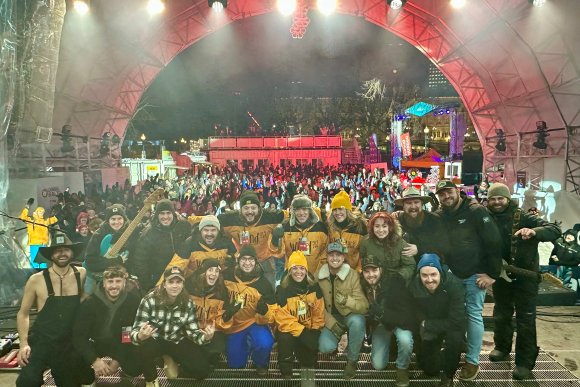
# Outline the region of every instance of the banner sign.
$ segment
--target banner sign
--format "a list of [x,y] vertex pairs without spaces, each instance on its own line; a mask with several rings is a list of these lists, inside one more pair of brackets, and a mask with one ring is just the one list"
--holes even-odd
[[411,156],[412,152],[411,147],[411,143],[409,133],[402,133],[400,139],[401,139],[401,143],[402,155],[405,157]]

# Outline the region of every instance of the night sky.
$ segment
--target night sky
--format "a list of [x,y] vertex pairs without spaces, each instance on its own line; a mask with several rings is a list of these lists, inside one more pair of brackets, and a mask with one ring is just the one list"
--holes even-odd
[[342,15],[322,16],[314,11],[310,11],[310,24],[303,39],[292,39],[289,32],[290,21],[275,13],[245,19],[227,26],[197,42],[172,61],[159,75],[144,94],[142,101],[149,105],[133,121],[133,132],[137,137],[143,132],[151,139],[200,138],[213,134],[213,124],[236,125],[247,120],[246,111],[251,111],[259,121],[268,121],[268,102],[275,98],[294,97],[329,97],[354,96],[363,81],[378,77],[388,82],[395,80],[425,86],[427,79],[429,61],[417,49],[391,33],[360,18]]

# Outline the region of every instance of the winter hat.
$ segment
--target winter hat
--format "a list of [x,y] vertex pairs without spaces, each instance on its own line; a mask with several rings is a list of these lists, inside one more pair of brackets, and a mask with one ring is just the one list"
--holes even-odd
[[163,199],[159,201],[158,201],[156,205],[155,212],[159,213],[163,211],[169,211],[173,213],[175,210],[173,203],[168,199]]
[[331,203],[331,209],[333,210],[339,208],[344,208],[347,210],[352,211],[352,204],[350,200],[350,196],[343,190],[342,190],[334,196]]
[[348,253],[348,249],[344,244],[339,241],[335,241],[335,242],[330,243],[327,248],[327,252],[337,251],[344,254]]
[[505,184],[499,183],[493,183],[489,189],[488,190],[487,198],[491,198],[495,196],[499,196],[507,198],[509,200],[511,200],[511,195],[509,189]]
[[86,220],[86,224],[88,224],[89,218],[89,214],[86,212],[82,211],[77,215],[76,224],[79,225],[81,224],[81,220],[84,219]]
[[113,204],[106,209],[106,212],[105,221],[108,221],[111,217],[115,215],[119,215],[123,217],[126,221],[127,219],[124,206],[120,204]]
[[212,226],[220,230],[220,223],[218,219],[215,215],[207,215],[202,218],[202,219],[199,224],[199,230],[201,230],[205,227],[208,226]]
[[245,245],[240,249],[239,253],[239,257],[246,256],[257,258],[257,254],[255,249],[254,246],[250,245]]
[[305,195],[301,194],[296,194],[298,195],[295,195],[291,203],[291,205],[292,209],[305,208],[312,208],[312,200]]
[[287,268],[289,271],[292,267],[297,266],[301,266],[308,270],[308,264],[305,256],[303,252],[301,251],[296,251],[292,253],[288,259],[287,266]]
[[203,260],[200,266],[200,270],[203,274],[204,273],[210,268],[215,267],[220,267],[220,263],[217,259],[213,258],[208,258],[204,260]]
[[50,246],[40,247],[36,256],[34,262],[38,264],[52,262],[52,255],[55,249],[64,246],[71,248],[73,252],[73,259],[78,259],[85,248],[85,245],[82,243],[73,243],[64,232],[55,232],[51,239]]
[[242,193],[240,197],[240,207],[241,207],[248,204],[253,204],[258,205],[259,208],[260,206],[260,201],[257,194],[254,191],[248,190]]
[[443,271],[440,263],[440,259],[438,255],[429,253],[427,254],[423,254],[417,265],[417,271],[419,271],[424,267],[430,266],[431,267],[435,267],[439,272]]

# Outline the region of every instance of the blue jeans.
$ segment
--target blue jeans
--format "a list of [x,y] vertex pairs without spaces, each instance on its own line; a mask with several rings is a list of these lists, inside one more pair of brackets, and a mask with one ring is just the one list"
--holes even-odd
[[482,315],[486,289],[480,289],[475,282],[477,278],[477,274],[475,274],[463,280],[463,283],[465,291],[465,297],[466,311],[468,320],[467,329],[467,352],[465,357],[466,361],[474,365],[479,365],[479,357],[481,350],[484,332],[484,324]]
[[[348,337],[347,360],[349,361],[358,362],[360,351],[365,335],[366,330],[365,323],[365,318],[363,315],[351,313],[345,317],[339,316],[339,322],[343,323],[347,327]],[[319,340],[319,351],[322,353],[330,353],[337,349],[339,341],[333,333],[326,327],[322,329]]]
[[389,353],[391,336],[394,334],[397,341],[397,352],[396,367],[399,369],[407,369],[410,363],[411,357],[413,350],[413,336],[411,331],[398,328],[396,328],[392,331],[387,330],[381,323],[374,330],[372,334],[372,339],[371,362],[374,369],[378,370],[382,370],[386,368],[389,361]]
[[244,368],[250,354],[256,368],[268,368],[270,355],[274,340],[273,336],[268,326],[254,324],[237,333],[227,335],[227,340],[226,349],[228,366],[231,368]]

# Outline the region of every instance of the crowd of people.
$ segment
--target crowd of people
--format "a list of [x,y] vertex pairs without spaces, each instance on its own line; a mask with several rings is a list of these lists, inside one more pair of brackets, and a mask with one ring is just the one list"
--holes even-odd
[[[451,386],[455,377],[465,382],[477,379],[484,329],[482,311],[487,289],[494,291],[494,350],[489,354],[492,361],[508,361],[514,338],[514,310],[516,327],[514,379],[532,379],[538,348],[536,340],[535,310],[538,287],[538,242],[555,242],[554,264],[580,263],[577,229],[572,239],[555,224],[517,208],[506,185],[497,182],[486,188],[486,208],[447,179],[438,182],[433,193],[416,189],[394,172],[368,171],[360,167],[261,167],[251,171],[212,167],[175,180],[149,179],[137,194],[133,188],[115,186],[100,195],[65,194],[52,212],[61,231],[53,232],[51,245],[40,244],[35,262],[48,264],[48,268],[29,277],[17,321],[22,346],[17,359],[22,367],[17,386],[41,386],[43,370],[50,368],[58,386],[89,384],[96,378],[121,371],[122,381],[143,374],[148,386],[158,386],[156,363],[163,358],[167,377],[207,378],[223,356],[230,368],[245,368],[250,358],[258,376],[266,376],[273,344],[277,343],[280,377],[291,380],[298,363],[301,378],[313,378],[318,353],[332,353],[346,340],[344,379],[355,378],[362,346],[370,346],[372,366],[379,371],[387,367],[392,337],[396,346],[396,385],[402,387],[410,385],[409,366],[413,351],[424,374],[439,378],[441,386]],[[29,322],[30,308],[35,304],[39,312],[32,327]],[[466,350],[465,361],[460,364],[461,351]]]

